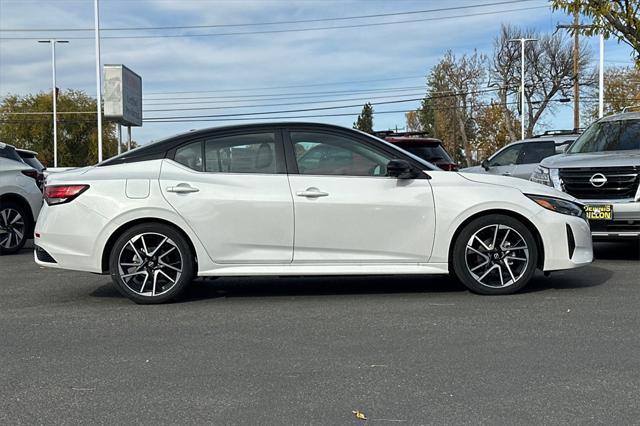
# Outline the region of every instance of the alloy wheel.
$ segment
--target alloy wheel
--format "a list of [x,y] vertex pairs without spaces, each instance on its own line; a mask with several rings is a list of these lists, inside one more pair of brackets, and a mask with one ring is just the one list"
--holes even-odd
[[120,278],[130,291],[141,296],[159,296],[171,290],[178,282],[183,271],[183,255],[174,241],[168,237],[159,233],[148,232],[136,235],[128,240],[120,252],[118,259],[118,266]]
[[493,288],[505,288],[515,283],[525,274],[530,258],[529,248],[525,240],[520,233],[513,228],[503,224],[494,224],[483,227],[472,235],[467,243],[465,251],[465,259],[467,268],[472,277],[479,283],[485,286]]
[[0,247],[7,249],[13,249],[19,246],[25,237],[26,231],[26,225],[23,216],[16,210],[12,208],[6,208],[0,211]]

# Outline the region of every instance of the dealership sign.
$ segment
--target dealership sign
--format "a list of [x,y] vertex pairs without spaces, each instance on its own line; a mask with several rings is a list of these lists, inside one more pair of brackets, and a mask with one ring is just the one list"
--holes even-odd
[[132,71],[124,65],[104,65],[104,117],[111,120],[126,126],[142,126],[142,80],[140,76]]

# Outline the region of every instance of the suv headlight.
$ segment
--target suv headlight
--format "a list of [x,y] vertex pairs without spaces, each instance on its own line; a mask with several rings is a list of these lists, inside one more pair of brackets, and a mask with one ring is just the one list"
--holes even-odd
[[582,219],[586,220],[586,214],[582,205],[577,203],[562,199],[544,196],[524,194],[530,199],[539,205],[549,210],[559,213],[582,218]]
[[530,177],[530,181],[541,184],[549,186],[553,186],[550,178],[549,169],[545,167],[538,165]]
[[553,187],[559,190],[562,190],[562,183],[560,179],[559,173],[559,169],[555,168],[549,168],[539,165],[532,174],[530,178],[531,181],[545,185]]

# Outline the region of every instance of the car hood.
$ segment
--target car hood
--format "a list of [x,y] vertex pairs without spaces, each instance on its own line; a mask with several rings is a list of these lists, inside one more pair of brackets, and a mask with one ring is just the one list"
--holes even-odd
[[460,172],[467,173],[486,173],[486,170],[481,166],[471,166],[473,167],[468,167],[460,169]]
[[541,162],[541,165],[548,168],[566,168],[589,167],[605,167],[636,166],[640,165],[640,150],[624,150],[626,151],[604,152],[583,153],[575,154],[561,154],[548,157]]
[[526,180],[518,178],[485,174],[479,174],[473,173],[469,174],[465,173],[459,173],[459,175],[468,180],[474,182],[486,184],[497,185],[504,187],[514,188],[520,190],[522,193],[527,194],[547,196],[577,202],[576,198],[573,197],[568,194],[555,189],[551,187]]

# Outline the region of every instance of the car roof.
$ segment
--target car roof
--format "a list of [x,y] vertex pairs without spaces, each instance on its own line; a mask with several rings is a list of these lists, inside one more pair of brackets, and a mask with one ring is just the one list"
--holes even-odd
[[201,129],[188,131],[146,144],[132,150],[99,163],[99,165],[110,165],[130,161],[135,158],[141,160],[154,158],[170,150],[175,146],[193,139],[208,135],[213,132],[220,133],[243,131],[274,129],[285,127],[311,128],[337,131],[344,132],[358,133],[376,138],[377,137],[358,130],[336,125],[323,123],[311,122],[281,121],[283,122],[255,123],[210,127]]
[[607,116],[606,116],[598,120],[598,122],[620,121],[623,120],[633,120],[640,119],[640,112],[622,112],[620,113],[615,114]]
[[435,138],[413,137],[405,136],[401,136],[395,137],[392,136],[383,138],[388,142],[395,143],[412,143],[419,144],[423,143],[436,144],[442,144],[441,140]]
[[29,150],[17,148],[15,148],[16,152],[22,156],[30,156],[34,157],[37,156],[37,152]]

